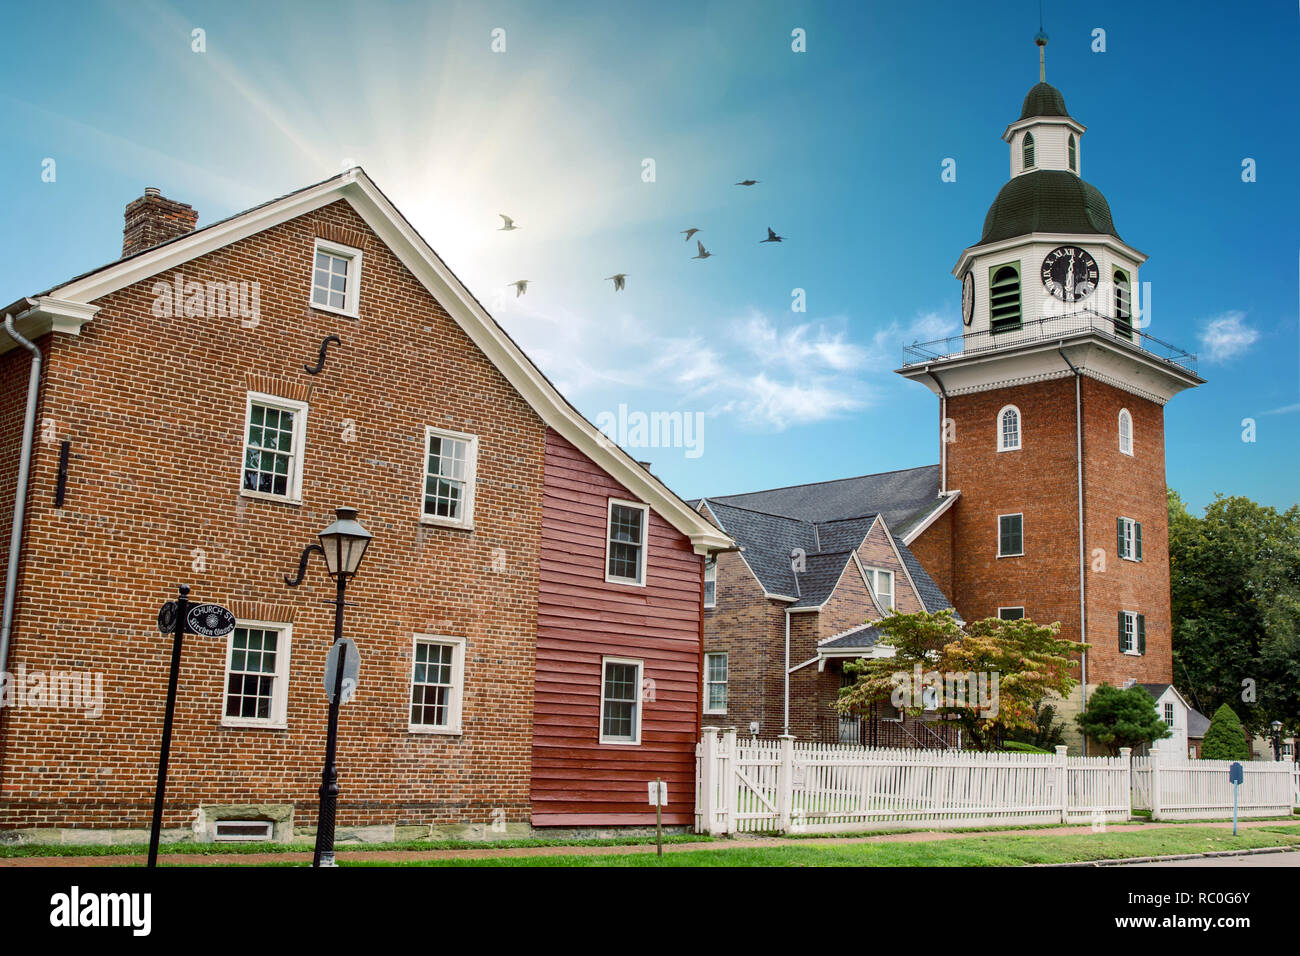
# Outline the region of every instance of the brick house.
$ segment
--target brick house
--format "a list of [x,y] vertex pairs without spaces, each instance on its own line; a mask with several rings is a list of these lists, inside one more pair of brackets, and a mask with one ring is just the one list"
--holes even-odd
[[[7,590],[0,669],[14,674],[0,722],[0,830],[137,830],[148,825],[171,644],[155,627],[158,606],[186,582],[197,599],[225,604],[239,621],[229,638],[186,641],[164,826],[210,835],[221,820],[265,820],[280,838],[314,824],[327,712],[320,678],[332,632],[331,582],[316,563],[296,589],[285,582],[337,505],[354,505],[375,539],[350,590],[345,630],[362,653],[360,686],[341,714],[339,827],[389,836],[453,832],[517,833],[538,826],[590,827],[652,823],[645,782],[659,775],[669,782],[668,824],[692,822],[693,745],[698,736],[703,556],[732,542],[579,415],[499,327],[360,168],[197,230],[196,212],[151,190],[128,206],[122,259],[6,307],[14,334],[0,333],[0,520],[20,533],[20,552],[0,554],[17,583]],[[31,691],[34,679],[63,674],[99,676],[102,714],[52,706]],[[14,519],[26,424],[34,438],[21,525]],[[38,406],[29,424],[25,401],[34,379]],[[42,362],[35,380],[32,354],[19,340],[36,343]]]
[[[1173,681],[1164,445],[1164,405],[1178,392],[1201,384],[1194,357],[1147,334],[1139,271],[1147,256],[1120,238],[1103,194],[1080,177],[1083,126],[1067,113],[1063,95],[1040,77],[1002,138],[1009,145],[1011,178],[990,206],[979,241],[962,252],[952,274],[962,282],[963,335],[906,347],[900,375],[926,385],[938,399],[938,465],[756,494],[709,497],[722,526],[739,539],[746,533],[724,510],[728,504],[809,520],[882,512],[898,541],[966,621],[998,616],[1061,623],[1063,636],[1091,645],[1080,657],[1079,688],[1059,706],[1072,747],[1087,752],[1072,719],[1098,684],[1171,685]],[[798,609],[798,592],[758,594],[750,570],[736,555],[722,555],[706,573],[715,580],[717,608],[705,614],[705,654],[728,650],[727,668],[747,685],[773,687],[783,680],[782,662],[769,651],[784,608]],[[1175,690],[1160,702],[1174,705],[1176,726],[1187,727],[1187,704]],[[806,684],[809,705],[824,715],[827,686]],[[874,609],[858,607],[842,624],[868,624]],[[824,725],[793,722],[790,729],[829,737]],[[786,539],[773,536],[766,550],[788,553]],[[752,649],[740,636],[748,621],[756,628]],[[896,588],[899,610],[907,611],[907,591]],[[839,624],[816,628],[821,641]],[[808,658],[794,654],[791,669]]]

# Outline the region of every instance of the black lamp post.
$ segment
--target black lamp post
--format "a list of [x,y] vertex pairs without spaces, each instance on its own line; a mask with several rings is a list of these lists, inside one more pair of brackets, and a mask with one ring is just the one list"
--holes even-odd
[[1271,728],[1273,732],[1273,743],[1275,755],[1275,761],[1281,762],[1281,733],[1283,725],[1280,720],[1274,720],[1271,724]]
[[[320,545],[330,575],[336,582],[334,644],[338,644],[343,634],[343,619],[347,581],[355,575],[373,536],[356,520],[357,509],[339,506],[336,510],[336,521],[319,533]],[[338,719],[346,657],[339,653],[329,710],[326,755],[319,794],[320,800],[313,866],[335,867],[334,840],[338,789],[336,760]]]

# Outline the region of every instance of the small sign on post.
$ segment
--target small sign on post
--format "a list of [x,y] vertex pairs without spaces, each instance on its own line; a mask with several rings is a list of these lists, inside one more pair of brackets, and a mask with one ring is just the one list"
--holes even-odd
[[650,804],[656,808],[656,834],[657,856],[662,857],[662,808],[668,801],[667,785],[660,777],[647,783]]
[[332,645],[328,653],[323,678],[323,684],[328,700],[333,703],[335,682],[339,679],[338,669],[340,654],[344,655],[339,704],[345,704],[351,700],[355,692],[359,677],[360,658],[359,653],[352,639],[344,637]]
[[1239,787],[1244,781],[1244,770],[1241,762],[1234,762],[1230,765],[1229,772],[1229,777],[1230,781],[1233,785],[1234,803],[1233,822],[1233,835],[1236,836],[1238,831],[1238,793]]

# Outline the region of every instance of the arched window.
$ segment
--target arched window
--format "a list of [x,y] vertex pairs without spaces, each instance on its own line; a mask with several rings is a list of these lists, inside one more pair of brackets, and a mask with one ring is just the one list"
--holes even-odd
[[1131,310],[1131,297],[1130,282],[1128,274],[1122,270],[1116,269],[1113,276],[1114,282],[1114,326],[1116,335],[1132,340]]
[[1068,162],[1070,170],[1077,173],[1077,145],[1075,135],[1071,133],[1068,140]]
[[1034,149],[1034,140],[1032,133],[1026,132],[1022,144],[1022,165],[1023,169],[1028,169],[1033,168],[1035,164]]
[[990,269],[990,327],[994,333],[1020,327],[1021,313],[1020,278],[1018,264],[1010,264]]
[[1021,416],[1018,408],[1013,405],[1003,406],[998,415],[998,452],[1017,450],[1021,449]]
[[1123,453],[1131,456],[1134,454],[1133,447],[1133,428],[1132,417],[1128,409],[1122,409],[1119,414],[1118,421],[1119,449]]

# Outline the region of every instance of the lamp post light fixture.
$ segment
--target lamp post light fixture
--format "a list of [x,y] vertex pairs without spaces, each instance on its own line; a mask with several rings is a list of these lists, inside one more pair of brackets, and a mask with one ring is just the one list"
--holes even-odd
[[[336,583],[334,630],[333,643],[337,645],[343,636],[343,620],[347,582],[356,574],[373,536],[357,520],[357,509],[348,507],[337,507],[335,521],[318,534],[320,544],[311,546],[304,552],[299,577],[300,583],[309,551],[320,548],[329,573]],[[336,760],[339,710],[341,702],[346,656],[346,644],[339,655],[329,707],[326,753],[321,785],[313,867],[335,867],[334,839],[338,786]]]
[[1273,742],[1275,757],[1275,761],[1281,762],[1281,732],[1284,724],[1279,720],[1275,720],[1271,723],[1271,727],[1273,734]]

